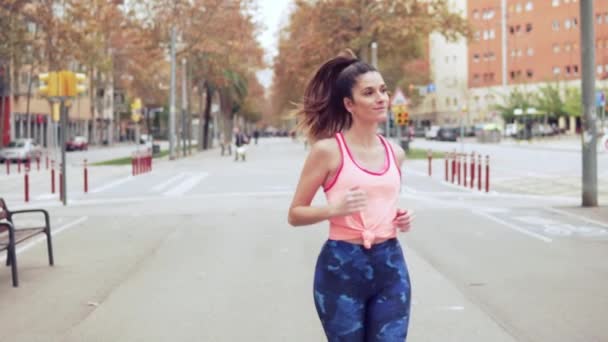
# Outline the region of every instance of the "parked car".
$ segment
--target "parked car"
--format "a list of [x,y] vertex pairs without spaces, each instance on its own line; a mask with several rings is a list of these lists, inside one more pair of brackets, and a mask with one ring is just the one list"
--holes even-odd
[[88,142],[85,136],[76,136],[66,142],[66,150],[69,151],[81,150],[80,151],[88,150]]
[[431,140],[437,139],[437,135],[440,128],[439,126],[431,126],[425,133],[425,138]]
[[33,160],[41,157],[42,153],[42,149],[40,145],[36,143],[33,139],[27,138],[29,139],[18,139],[10,142],[6,148],[0,149],[0,162],[9,161],[15,161],[19,160],[23,161],[27,161],[28,159]]
[[457,141],[457,138],[460,132],[458,128],[447,127],[443,127],[438,130],[437,137],[436,139],[440,141]]
[[418,126],[414,128],[414,137],[420,137],[424,138],[425,136],[426,131],[425,127],[421,126]]

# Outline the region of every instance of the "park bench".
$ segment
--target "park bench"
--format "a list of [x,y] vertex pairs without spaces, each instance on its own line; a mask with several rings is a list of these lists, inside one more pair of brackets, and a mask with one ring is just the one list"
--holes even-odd
[[[11,267],[13,286],[17,288],[19,284],[18,277],[18,272],[16,254],[16,246],[21,243],[39,234],[46,234],[48,256],[50,266],[54,265],[52,243],[50,223],[50,218],[48,212],[42,209],[34,209],[9,211],[4,200],[0,197],[0,252],[6,250],[7,254],[6,259],[6,265]],[[44,226],[38,227],[15,227],[14,217],[19,214],[27,214],[30,213],[42,213],[44,217]]]

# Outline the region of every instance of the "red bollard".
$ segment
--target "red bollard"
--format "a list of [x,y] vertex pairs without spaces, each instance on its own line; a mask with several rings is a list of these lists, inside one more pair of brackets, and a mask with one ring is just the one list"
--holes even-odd
[[470,186],[472,190],[474,188],[475,176],[475,154],[476,153],[472,152],[471,157],[471,165],[470,169],[471,173],[471,179]]
[[457,177],[458,185],[461,185],[461,155],[459,152],[457,155],[457,160],[456,164],[457,170]]
[[24,185],[25,197],[25,201],[26,203],[29,202],[29,181],[28,168],[25,169],[24,178]]
[[445,170],[445,181],[448,182],[449,180],[449,165],[448,158],[449,154],[447,153],[444,154]]
[[486,193],[489,192],[490,180],[489,161],[490,159],[488,155],[486,155],[486,185],[485,183],[486,189]]
[[88,176],[87,163],[87,159],[84,159],[84,192],[87,193],[88,193]]
[[482,158],[481,153],[478,157],[478,190],[481,191],[482,189]]
[[31,157],[29,157],[26,159],[26,163],[25,168],[27,169],[31,169]]
[[51,176],[51,193],[54,194],[55,194],[55,178],[54,161],[52,161]]
[[467,154],[463,153],[463,171],[464,175],[463,186],[466,187],[467,187],[467,171],[468,167],[467,160]]
[[427,153],[428,161],[428,175],[431,176],[432,176],[432,151],[430,148]]
[[451,155],[452,161],[452,168],[451,183],[453,183],[455,182],[456,166],[456,154],[454,151]]
[[21,159],[18,159],[18,173],[21,173]]

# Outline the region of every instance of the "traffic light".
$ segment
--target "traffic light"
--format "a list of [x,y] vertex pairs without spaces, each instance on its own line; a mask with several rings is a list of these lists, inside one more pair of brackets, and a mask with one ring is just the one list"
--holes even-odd
[[58,74],[54,72],[48,73],[42,73],[38,75],[39,83],[39,95],[46,97],[52,97],[59,96],[58,90],[59,83],[59,79]]
[[131,107],[131,113],[132,111],[131,119],[136,123],[140,121],[142,114],[141,116],[141,111],[142,105],[141,101],[138,97],[132,102]]
[[403,110],[396,113],[396,121],[397,125],[402,126],[408,125],[407,124],[409,120],[409,112],[408,114],[407,110]]
[[87,78],[86,80],[86,75],[82,73],[76,73],[74,74],[75,82],[75,96],[84,95],[86,92],[87,86],[86,88],[86,84]]

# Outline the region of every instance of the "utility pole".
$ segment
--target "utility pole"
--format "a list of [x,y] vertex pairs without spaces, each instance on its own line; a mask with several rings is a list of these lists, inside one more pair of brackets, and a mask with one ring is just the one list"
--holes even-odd
[[580,6],[581,28],[581,48],[582,90],[583,113],[582,117],[583,139],[583,144],[582,149],[583,153],[582,178],[582,207],[595,207],[598,205],[597,184],[597,141],[596,122],[597,116],[595,108],[595,51],[594,44],[595,40],[593,0],[580,0]]
[[187,124],[186,126],[187,120],[187,92],[186,87],[187,89],[187,61],[184,57],[182,60],[182,67],[183,71],[182,80],[182,113],[181,117],[182,121],[182,142],[183,156],[186,156],[186,137],[190,135],[187,134]]
[[176,71],[176,58],[175,54],[176,36],[176,28],[173,26],[171,29],[171,35],[170,54],[171,58],[170,85],[170,97],[169,130],[168,134],[169,142],[169,159],[174,161],[175,157],[175,124],[176,108],[175,103]]

